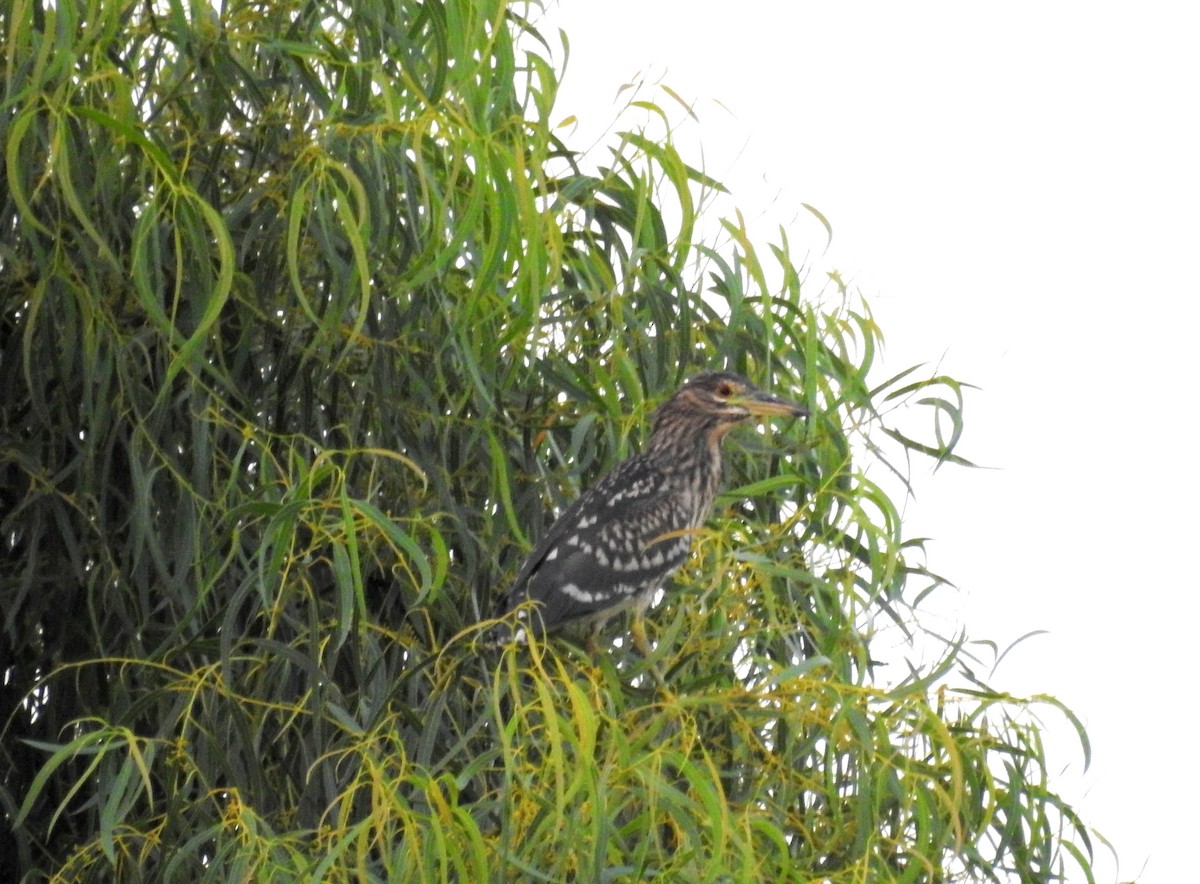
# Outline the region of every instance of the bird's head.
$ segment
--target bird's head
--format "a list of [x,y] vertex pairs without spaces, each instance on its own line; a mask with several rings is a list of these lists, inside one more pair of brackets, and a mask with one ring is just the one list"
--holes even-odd
[[707,371],[692,377],[664,407],[689,412],[698,417],[716,416],[723,423],[734,424],[750,418],[778,415],[802,417],[810,413],[803,406],[757,388],[738,373],[719,371]]

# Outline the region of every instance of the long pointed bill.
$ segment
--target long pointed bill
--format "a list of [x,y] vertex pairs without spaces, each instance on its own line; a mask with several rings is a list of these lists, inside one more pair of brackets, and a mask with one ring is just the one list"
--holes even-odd
[[753,415],[760,416],[784,415],[799,417],[807,417],[810,413],[808,409],[798,404],[766,392],[756,390],[729,401],[746,409]]

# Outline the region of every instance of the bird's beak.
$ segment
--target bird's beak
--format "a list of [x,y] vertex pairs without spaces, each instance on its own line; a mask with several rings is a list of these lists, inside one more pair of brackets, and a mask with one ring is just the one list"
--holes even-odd
[[756,390],[737,397],[730,402],[748,410],[752,415],[759,416],[785,415],[799,417],[807,417],[810,413],[808,409],[798,404],[764,391]]

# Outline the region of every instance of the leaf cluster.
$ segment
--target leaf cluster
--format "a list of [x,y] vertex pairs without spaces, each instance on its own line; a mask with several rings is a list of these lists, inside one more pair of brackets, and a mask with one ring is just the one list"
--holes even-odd
[[[891,497],[863,464],[883,465],[903,479],[909,453],[958,463],[963,384],[915,369],[881,383],[873,379],[880,334],[862,300],[793,260],[785,236],[762,255],[736,218],[705,240],[698,224],[721,187],[676,150],[665,110],[639,96],[644,121],[615,134],[603,160],[571,151],[551,122],[562,59],[535,25],[538,8],[489,0],[246,0],[215,8],[197,0],[14,2],[0,9],[5,87],[0,106],[0,812],[4,821],[0,876],[8,880],[618,880],[654,876],[708,880],[1047,879],[1091,862],[1086,830],[1050,789],[1032,704],[974,684],[948,688],[963,645],[951,642],[936,665],[881,679],[870,650],[877,618],[915,630],[917,603],[942,581],[926,570]],[[726,366],[810,405],[810,422],[739,434],[729,448],[729,488],[690,562],[653,614],[654,655],[641,660],[615,632],[595,659],[562,641],[497,652],[480,641],[498,595],[555,510],[640,441],[654,406],[692,371]]]

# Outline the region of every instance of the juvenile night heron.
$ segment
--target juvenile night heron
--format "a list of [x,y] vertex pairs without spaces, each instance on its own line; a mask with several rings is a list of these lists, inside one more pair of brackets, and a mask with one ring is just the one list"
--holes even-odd
[[[708,371],[692,378],[658,410],[645,451],[624,461],[583,493],[556,521],[526,559],[504,601],[503,615],[519,607],[516,626],[503,626],[496,632],[499,642],[523,641],[527,628],[540,636],[569,623],[592,623],[597,633],[607,619],[625,608],[633,608],[632,633],[636,647],[645,655],[648,650],[641,618],[660,585],[687,559],[693,532],[707,520],[722,474],[721,440],[731,429],[752,417],[777,415],[806,416],[806,408],[758,389],[738,373]],[[537,604],[521,607],[529,599]]]

